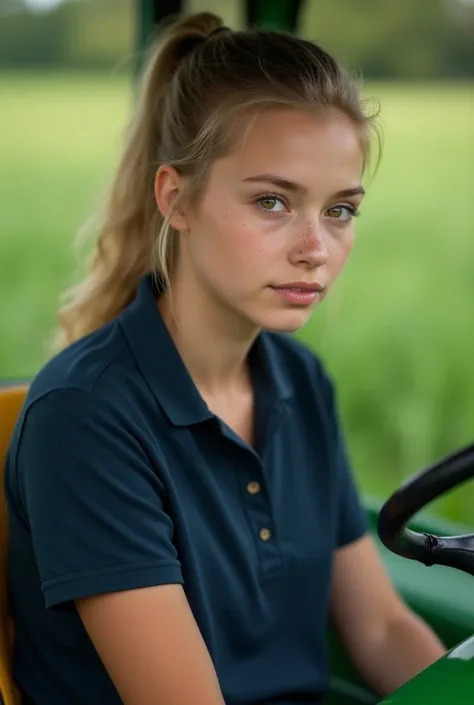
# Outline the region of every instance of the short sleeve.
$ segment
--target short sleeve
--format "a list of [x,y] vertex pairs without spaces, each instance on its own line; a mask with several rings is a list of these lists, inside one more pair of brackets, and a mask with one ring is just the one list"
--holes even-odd
[[330,426],[330,439],[331,447],[330,452],[333,460],[337,482],[336,488],[337,494],[337,506],[336,547],[339,548],[352,543],[363,536],[368,530],[368,524],[366,512],[361,502],[358,490],[352,471],[342,428],[340,423],[334,386],[328,376],[324,373],[324,382],[328,407]]
[[57,390],[35,402],[26,412],[17,448],[16,465],[18,483],[25,507],[46,606],[51,607],[96,594],[182,581],[180,565],[173,542],[173,524],[165,510],[163,486],[155,468],[118,410],[82,390]]

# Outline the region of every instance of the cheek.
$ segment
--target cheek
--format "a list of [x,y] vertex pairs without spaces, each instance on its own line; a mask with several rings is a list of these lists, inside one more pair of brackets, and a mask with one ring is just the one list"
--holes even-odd
[[256,268],[263,265],[269,265],[275,260],[279,259],[287,244],[288,239],[283,233],[271,232],[263,226],[261,222],[253,223],[251,219],[245,221],[241,219],[227,229],[226,237],[231,255],[238,262],[244,262],[252,265]]
[[208,261],[221,268],[225,266],[228,276],[237,276],[249,277],[254,272],[260,271],[262,266],[280,253],[281,245],[277,234],[268,232],[259,219],[250,217],[246,208],[238,207],[228,207],[217,213],[208,213],[200,226],[199,241],[200,254],[199,259],[203,262]]
[[333,277],[337,276],[343,267],[351,252],[354,244],[354,234],[353,227],[345,232],[332,237],[330,239],[329,264],[332,271]]

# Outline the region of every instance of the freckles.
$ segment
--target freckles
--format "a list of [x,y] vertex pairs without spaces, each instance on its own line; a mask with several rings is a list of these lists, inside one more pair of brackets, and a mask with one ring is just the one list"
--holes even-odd
[[313,235],[313,228],[312,224],[309,220],[307,226],[307,231],[305,232],[303,237],[304,241],[305,245],[306,244],[312,239]]
[[306,248],[310,243],[313,237],[313,231],[312,224],[309,220],[308,224],[308,228],[307,230],[303,235],[303,242],[299,250],[298,251],[298,255],[302,256],[304,253]]

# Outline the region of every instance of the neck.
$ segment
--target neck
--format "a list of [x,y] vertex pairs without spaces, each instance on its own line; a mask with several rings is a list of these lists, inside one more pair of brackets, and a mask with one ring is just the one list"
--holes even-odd
[[181,356],[194,382],[200,391],[212,396],[221,396],[233,391],[238,391],[249,384],[249,376],[247,358],[249,351],[259,331],[257,327],[244,320],[214,297],[187,273],[176,271],[170,286],[170,292],[166,292],[158,301],[158,308]]

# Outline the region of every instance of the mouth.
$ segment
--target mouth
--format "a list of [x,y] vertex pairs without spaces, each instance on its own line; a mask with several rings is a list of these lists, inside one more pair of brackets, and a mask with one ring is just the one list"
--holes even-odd
[[300,291],[305,292],[318,292],[323,291],[324,287],[321,283],[317,282],[291,282],[280,285],[277,285],[270,287],[275,289],[290,290]]
[[296,283],[290,283],[279,286],[271,286],[270,288],[272,289],[289,303],[300,306],[308,306],[314,303],[317,299],[321,298],[321,294],[325,288],[319,283],[312,283],[298,282]]

